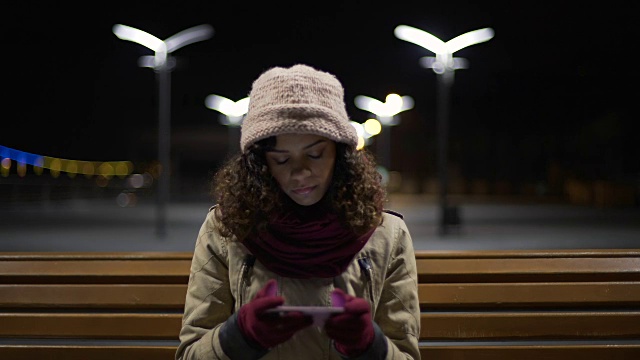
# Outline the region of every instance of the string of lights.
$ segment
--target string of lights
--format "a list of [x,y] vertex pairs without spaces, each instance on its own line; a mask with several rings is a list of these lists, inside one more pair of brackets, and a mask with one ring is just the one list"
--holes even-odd
[[58,177],[62,173],[66,173],[72,177],[80,174],[88,177],[99,176],[108,179],[116,176],[122,178],[126,177],[132,173],[134,169],[132,161],[90,161],[66,159],[35,154],[19,150],[14,149],[0,145],[0,174],[5,177],[9,175],[14,161],[17,173],[21,178],[27,175],[27,165],[31,166],[34,174],[41,175],[46,168],[53,177]]

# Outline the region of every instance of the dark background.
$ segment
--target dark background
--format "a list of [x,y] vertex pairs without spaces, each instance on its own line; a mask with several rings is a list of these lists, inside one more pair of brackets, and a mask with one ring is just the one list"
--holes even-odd
[[452,181],[467,192],[540,193],[563,193],[568,181],[605,181],[638,189],[640,178],[639,121],[636,113],[640,75],[637,63],[639,30],[637,18],[639,7],[634,1],[580,2],[459,1],[455,2],[403,1],[384,3],[365,1],[287,1],[273,2],[163,1],[64,2],[26,1],[2,5],[2,121],[0,145],[27,152],[59,158],[96,161],[132,160],[140,172],[157,158],[157,85],[153,70],[136,66],[139,57],[153,52],[138,44],[118,39],[110,29],[120,22],[164,39],[195,25],[210,24],[216,32],[211,39],[185,46],[174,53],[179,65],[172,73],[172,170],[175,178],[203,182],[227,155],[227,128],[218,122],[218,114],[203,105],[207,94],[217,94],[236,100],[248,95],[252,81],[267,68],[305,63],[333,73],[343,82],[348,111],[354,121],[363,122],[369,115],[352,105],[357,94],[382,99],[391,92],[414,97],[415,107],[401,115],[401,124],[391,129],[393,149],[391,169],[403,174],[407,191],[429,192],[428,179],[436,179],[436,74],[419,66],[419,58],[433,53],[395,37],[392,29],[401,24],[417,27],[446,41],[462,33],[486,27],[494,28],[494,39],[460,50],[453,55],[468,59],[471,68],[456,71],[452,94],[449,143]]

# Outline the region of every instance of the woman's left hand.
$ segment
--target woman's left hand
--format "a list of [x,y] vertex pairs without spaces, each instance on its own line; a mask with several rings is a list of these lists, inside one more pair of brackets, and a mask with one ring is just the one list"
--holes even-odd
[[336,349],[341,353],[350,357],[354,357],[363,353],[370,347],[374,340],[375,336],[373,324],[371,317],[371,309],[369,303],[364,299],[352,296],[339,289],[335,289],[332,293],[332,306],[344,306],[344,312],[331,316],[325,323],[324,327],[327,334],[334,341]]

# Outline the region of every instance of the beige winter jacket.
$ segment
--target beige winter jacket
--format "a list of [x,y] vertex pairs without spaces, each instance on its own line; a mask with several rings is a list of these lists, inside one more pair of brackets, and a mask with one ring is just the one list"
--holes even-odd
[[[282,277],[268,270],[257,259],[252,266],[244,261],[249,251],[239,242],[221,237],[217,231],[214,211],[210,211],[201,228],[196,242],[180,335],[180,343],[175,359],[230,359],[222,350],[218,332],[226,320],[244,304],[250,301],[269,279],[276,279],[279,287],[278,293],[285,298],[285,305],[331,306],[330,293],[335,288],[339,288],[352,295],[366,299],[371,303],[373,319],[385,335],[388,350],[386,359],[420,359],[418,344],[420,329],[420,313],[417,286],[417,272],[412,240],[403,219],[397,214],[383,213],[383,222],[373,234],[367,244],[356,256],[345,272],[334,278],[297,279]],[[270,350],[263,359],[342,359],[321,327],[311,326],[295,334],[293,338]]]

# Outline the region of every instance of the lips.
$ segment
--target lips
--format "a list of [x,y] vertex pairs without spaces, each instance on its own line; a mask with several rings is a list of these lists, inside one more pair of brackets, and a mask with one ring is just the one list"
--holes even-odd
[[314,190],[315,188],[315,186],[308,186],[310,187],[305,187],[299,188],[292,190],[292,192],[298,195],[304,195],[308,194]]

